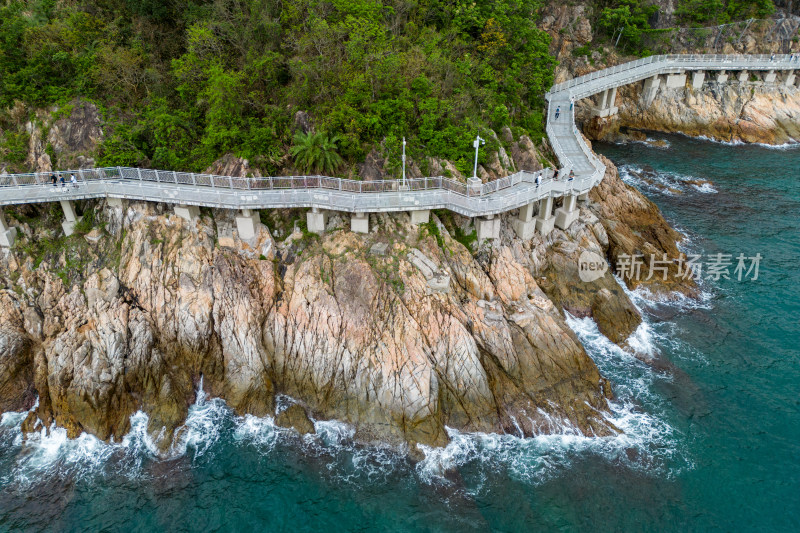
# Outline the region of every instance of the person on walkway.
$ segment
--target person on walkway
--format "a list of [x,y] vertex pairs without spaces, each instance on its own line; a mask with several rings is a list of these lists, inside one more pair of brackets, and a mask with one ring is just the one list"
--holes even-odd
[[574,101],[572,97],[570,99],[570,113],[572,113],[573,109]]
[[60,176],[60,182],[62,190],[64,187],[65,189],[66,183],[65,179],[63,175]]
[[535,180],[535,184],[536,188],[538,188],[540,184],[541,180],[541,178],[540,174],[537,174]]
[[572,170],[570,170],[569,177],[568,176],[568,181],[573,181],[574,177],[574,171]]
[[51,179],[52,185],[55,189],[57,186],[58,179],[55,173],[53,173],[52,175],[51,173]]
[[556,109],[555,114],[555,119],[558,120],[560,115],[560,107],[559,105]]
[[770,61],[774,61],[775,57],[775,54],[773,53],[770,58]]
[[70,180],[72,185],[75,189],[79,188],[78,185],[78,183],[75,175],[73,174],[71,174]]

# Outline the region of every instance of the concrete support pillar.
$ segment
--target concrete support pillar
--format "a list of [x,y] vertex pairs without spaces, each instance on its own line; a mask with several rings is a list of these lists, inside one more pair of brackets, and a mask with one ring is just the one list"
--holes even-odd
[[587,190],[587,192],[580,194],[577,199],[578,199],[579,202],[588,202],[589,200],[589,193]]
[[430,219],[430,210],[415,210],[410,212],[410,217],[411,223],[416,225],[428,223]]
[[318,208],[314,207],[307,214],[307,230],[312,233],[321,234],[325,232],[327,221],[327,214],[323,212]]
[[593,111],[594,116],[603,117],[614,115],[619,109],[614,105],[616,100],[617,90],[615,86],[614,88],[608,89],[600,93],[600,97],[598,107],[595,107]]
[[555,217],[555,225],[561,229],[565,230],[579,217],[579,211],[577,208],[577,195],[569,195],[564,197],[564,202],[562,207],[556,210]]
[[654,75],[653,77],[649,78],[644,81],[643,96],[645,102],[648,106],[653,101],[657,93],[661,83],[661,80],[658,75]]
[[724,83],[727,81],[728,77],[726,70],[722,70],[717,73],[716,78],[716,82],[720,84]]
[[17,228],[13,227],[9,227],[6,221],[4,213],[1,207],[0,210],[0,247],[4,247],[8,248],[12,247],[16,239],[17,232]]
[[198,206],[192,206],[186,205],[180,204],[182,205],[174,205],[174,213],[178,216],[190,222],[199,217],[200,211]]
[[244,241],[253,240],[257,235],[261,228],[260,218],[257,212],[254,212],[249,209],[242,209],[240,214],[235,217],[239,238]]
[[772,84],[776,82],[777,76],[776,72],[773,70],[769,70],[764,76],[764,82],[767,84]]
[[601,93],[599,104],[599,109],[603,109],[607,107],[608,101],[609,90],[607,89]]
[[535,221],[535,228],[541,235],[546,236],[553,230],[555,220],[552,216],[553,198],[549,197],[539,201],[539,211]]
[[512,226],[519,238],[525,240],[529,239],[533,236],[535,229],[535,223],[533,219],[533,214],[535,207],[535,203],[531,203],[523,206],[520,209],[518,218],[512,221]]
[[479,242],[481,242],[487,239],[497,239],[500,235],[500,218],[493,215],[490,215],[476,219],[477,238]]
[[72,201],[65,200],[61,200],[60,203],[65,216],[65,220],[62,224],[62,227],[66,236],[71,236],[74,232],[74,228],[76,224],[81,218],[76,215]]
[[705,76],[705,71],[695,71],[692,75],[692,87],[696,90],[700,90],[704,82]]
[[369,213],[355,213],[351,215],[351,231],[357,233],[369,233]]
[[739,72],[737,76],[737,80],[742,83],[747,82],[749,79],[749,71],[745,70],[743,70]]
[[794,71],[786,71],[784,75],[783,84],[788,87],[790,87],[794,86],[796,80],[796,76]]
[[117,207],[122,208],[123,206],[123,200],[119,198],[114,198],[111,197],[107,198],[107,205],[110,207]]
[[683,72],[666,75],[665,87],[669,89],[672,88],[681,88],[685,87],[686,83],[687,75]]
[[606,107],[612,108],[616,106],[615,105],[618,87],[613,87],[610,91],[608,102]]

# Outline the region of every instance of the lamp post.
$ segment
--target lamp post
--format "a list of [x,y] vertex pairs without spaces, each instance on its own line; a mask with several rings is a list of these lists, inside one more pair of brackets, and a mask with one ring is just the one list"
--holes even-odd
[[478,135],[473,143],[475,150],[474,170],[473,175],[473,179],[477,179],[477,170],[479,150],[480,145],[485,144],[485,140]]
[[406,177],[406,141],[404,136],[402,142],[403,146],[402,159],[402,183],[404,188],[407,188]]

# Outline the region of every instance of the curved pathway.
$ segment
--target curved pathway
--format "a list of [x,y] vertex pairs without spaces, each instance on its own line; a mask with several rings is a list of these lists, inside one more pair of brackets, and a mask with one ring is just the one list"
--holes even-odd
[[[749,71],[763,71],[765,83],[796,84],[794,71],[800,67],[800,58],[787,55],[666,55],[650,57],[612,67],[554,85],[546,95],[549,105],[546,133],[562,168],[557,174],[549,169],[536,172],[522,171],[484,185],[473,179],[466,184],[442,177],[416,179],[405,182],[394,180],[368,182],[318,176],[246,178],[119,167],[55,172],[66,177],[67,185],[54,187],[50,183],[51,173],[0,175],[0,246],[13,244],[15,230],[7,226],[1,208],[5,205],[61,201],[66,215],[65,231],[70,232],[76,218],[70,202],[77,199],[106,198],[116,201],[124,199],[170,203],[180,206],[180,215],[189,218],[196,215],[197,206],[243,210],[243,217],[258,224],[250,210],[295,207],[313,208],[308,218],[311,231],[324,231],[323,209],[355,213],[352,230],[364,231],[364,213],[412,211],[412,221],[425,222],[430,209],[443,208],[471,217],[483,217],[478,222],[478,239],[498,237],[499,221],[494,215],[520,208],[520,217],[513,226],[521,237],[527,238],[535,229],[546,235],[554,224],[566,229],[577,217],[576,198],[585,196],[604,176],[605,167],[588,147],[574,122],[573,102],[598,94],[601,99],[594,112],[600,116],[615,114],[616,87],[645,80],[642,105],[648,105],[662,84],[667,87],[684,87],[687,83],[699,89],[707,80],[725,84],[732,73],[739,72],[740,80],[749,78]],[[563,207],[552,213],[553,199],[565,197]],[[534,202],[539,202],[537,220],[533,220]],[[77,188],[68,184],[72,174],[77,178]],[[570,171],[574,172],[574,179],[565,179]]]

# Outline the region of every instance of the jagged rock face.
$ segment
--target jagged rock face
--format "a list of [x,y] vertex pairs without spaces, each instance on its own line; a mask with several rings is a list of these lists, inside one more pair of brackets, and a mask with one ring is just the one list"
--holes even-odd
[[[111,232],[94,243],[84,279],[67,287],[46,262],[34,269],[32,259],[5,253],[0,271],[6,289],[1,291],[3,320],[0,336],[0,397],[5,408],[29,408],[36,390],[40,401],[36,416],[46,425],[54,421],[74,436],[85,430],[102,438],[119,437],[129,430],[129,416],[141,408],[150,415],[150,430],[165,450],[187,413],[201,375],[208,393],[225,399],[238,413],[273,414],[276,393],[293,396],[316,419],[334,418],[354,424],[360,439],[442,445],[447,442],[446,426],[472,431],[498,431],[529,435],[557,430],[556,423],[569,423],[588,434],[606,435],[616,430],[602,417],[610,389],[563,319],[561,309],[549,300],[535,279],[547,265],[544,239],[523,243],[506,231],[501,241],[474,256],[443,229],[441,247],[432,236],[422,238],[404,215],[378,217],[382,230],[365,237],[341,230],[329,233],[299,254],[286,253],[264,229],[253,244],[235,240],[226,248],[214,241],[227,220],[220,212],[192,223],[169,214],[159,205],[132,204],[123,210],[104,206],[102,216]],[[452,281],[446,290],[431,287],[424,274],[407,259],[413,246]],[[395,235],[385,256],[372,256],[368,251],[374,238]],[[577,233],[555,232],[559,241],[592,238],[583,223]],[[119,263],[102,261],[119,244]],[[37,427],[33,418],[25,429]]]
[[528,136],[522,135],[518,141],[512,144],[511,150],[514,163],[517,169],[521,170],[532,171],[542,170],[542,166],[535,145]]
[[246,177],[261,177],[262,175],[259,169],[251,166],[247,159],[241,158],[229,153],[212,163],[203,173],[221,176]]
[[764,85],[760,83],[729,81],[723,84],[709,83],[707,78],[707,84],[700,90],[689,88],[660,89],[652,103],[647,105],[642,100],[640,83],[622,89],[617,104],[620,108],[618,116],[602,119],[587,120],[585,131],[590,138],[611,140],[618,138],[620,128],[629,127],[655,131],[684,133],[693,136],[704,136],[718,140],[780,144],[800,140],[800,88],[782,86],[779,79],[776,85]]
[[[103,138],[100,113],[95,103],[77,100],[70,104],[69,114],[57,118],[61,110],[54,108],[47,110],[41,110],[36,113],[36,121],[29,122],[24,126],[30,136],[28,157],[26,163],[34,172],[47,172],[55,168],[88,168],[94,166],[94,156]],[[46,150],[48,144],[57,158],[54,162]]]
[[[617,269],[621,256],[641,255],[643,263],[640,277],[624,277],[629,288],[646,287],[653,292],[665,295],[680,293],[690,296],[697,296],[697,288],[691,276],[679,275],[676,260],[680,254],[677,245],[682,239],[681,235],[669,225],[656,205],[631,186],[624,183],[619,177],[617,169],[608,159],[601,155],[600,159],[606,166],[606,173],[603,180],[589,193],[592,200],[592,210],[599,220],[606,235],[602,240],[608,240],[607,255],[613,269]],[[663,261],[666,255],[668,262],[666,277],[661,270],[663,263],[652,264],[650,260]]]

